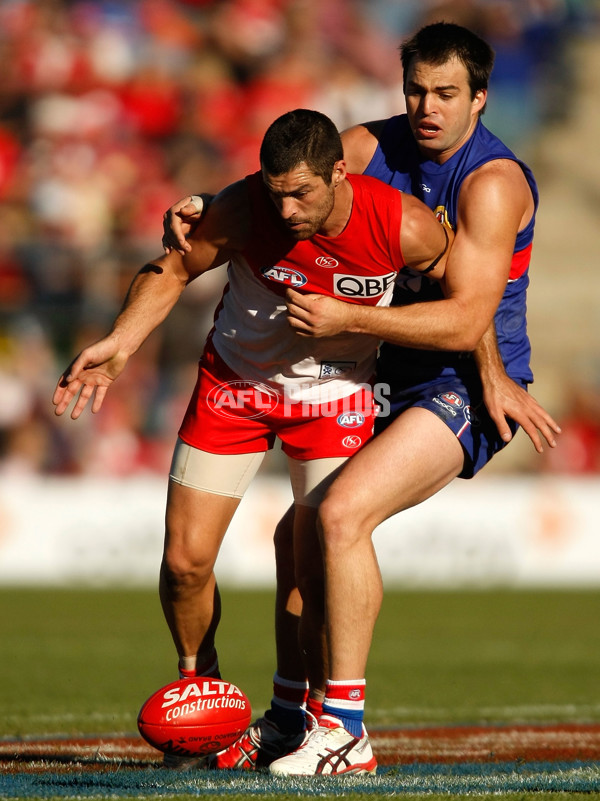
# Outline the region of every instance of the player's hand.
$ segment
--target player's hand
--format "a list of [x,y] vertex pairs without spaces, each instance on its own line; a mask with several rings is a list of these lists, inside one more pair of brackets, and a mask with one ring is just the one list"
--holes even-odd
[[529,437],[538,453],[543,453],[543,437],[550,447],[555,448],[557,443],[555,436],[561,433],[561,428],[546,410],[524,389],[505,374],[495,378],[494,382],[484,386],[484,403],[503,440],[508,442],[513,438],[506,421],[508,416],[517,422]]
[[71,419],[77,419],[92,397],[92,412],[96,413],[100,410],[109,387],[125,366],[128,356],[120,352],[110,340],[104,339],[82,351],[60,377],[52,399],[56,415],[62,415],[67,409],[74,398],[78,395],[76,402],[71,413]]
[[342,332],[347,331],[351,317],[352,305],[327,296],[316,294],[301,294],[289,288],[286,293],[286,298],[288,321],[291,327],[301,336],[320,338],[334,336]]
[[192,195],[180,200],[167,210],[163,216],[163,232],[162,245],[167,254],[174,250],[182,254],[191,251],[191,247],[186,238],[194,229],[201,218],[205,204],[202,197],[198,195]]

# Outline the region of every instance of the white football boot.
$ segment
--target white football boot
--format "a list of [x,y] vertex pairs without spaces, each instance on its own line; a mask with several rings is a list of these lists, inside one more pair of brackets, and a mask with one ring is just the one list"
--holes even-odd
[[366,731],[363,726],[362,737],[353,737],[342,725],[340,721],[330,716],[322,716],[318,722],[318,726],[307,734],[305,741],[296,751],[271,763],[269,770],[273,775],[342,775],[375,774],[377,766]]

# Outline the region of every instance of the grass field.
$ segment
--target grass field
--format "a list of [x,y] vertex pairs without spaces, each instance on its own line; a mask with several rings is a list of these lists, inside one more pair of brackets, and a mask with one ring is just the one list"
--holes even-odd
[[[527,591],[387,592],[377,629],[368,672],[366,723],[370,729],[414,726],[600,721],[600,591]],[[138,709],[150,692],[176,678],[174,652],[154,590],[50,590],[0,589],[0,640],[4,657],[0,663],[0,738],[9,739],[56,735],[134,734]],[[271,592],[240,592],[223,590],[223,618],[218,641],[223,676],[244,688],[257,714],[269,703],[274,665]],[[542,799],[545,795],[542,782],[537,793],[513,794],[509,797]],[[264,798],[297,797],[298,793],[271,795],[265,786],[257,792]],[[361,799],[362,790],[345,787],[344,794]],[[258,791],[250,786],[241,788],[241,798]],[[364,798],[378,797],[375,785]],[[231,801],[235,787],[229,786],[225,795]],[[219,786],[208,793],[212,799],[219,796]],[[185,797],[166,789],[160,795]],[[327,798],[328,787],[320,787],[318,794]],[[208,794],[205,788],[191,796]]]
[[[557,720],[600,720],[600,592],[493,591],[477,592],[388,592],[377,627],[368,670],[367,717],[369,725]],[[144,699],[156,688],[176,678],[176,658],[154,590],[113,591],[0,589],[0,639],[4,656],[0,663],[0,736],[62,733],[75,734],[134,731],[137,711]],[[274,662],[271,592],[239,592],[223,590],[223,615],[218,641],[223,676],[244,688],[255,710],[260,711],[269,702]]]

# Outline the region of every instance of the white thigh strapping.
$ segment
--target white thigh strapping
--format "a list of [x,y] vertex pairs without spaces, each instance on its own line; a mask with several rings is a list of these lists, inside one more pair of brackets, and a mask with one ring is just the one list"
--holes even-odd
[[188,487],[216,494],[238,498],[242,498],[245,492],[255,475],[264,457],[264,452],[259,452],[244,454],[215,454],[192,447],[178,438],[173,455],[169,476],[172,481]]
[[288,462],[291,483],[295,502],[302,505],[317,508],[320,504],[327,490],[349,457],[335,457],[307,460],[300,460],[289,457]]

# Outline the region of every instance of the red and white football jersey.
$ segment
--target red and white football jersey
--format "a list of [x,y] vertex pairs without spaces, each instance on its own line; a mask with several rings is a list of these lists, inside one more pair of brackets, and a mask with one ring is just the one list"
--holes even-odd
[[345,228],[337,237],[316,235],[305,241],[294,241],[282,225],[280,216],[265,189],[260,172],[246,178],[253,215],[251,240],[243,251],[233,257],[228,267],[228,282],[217,310],[211,336],[214,347],[225,363],[241,377],[265,383],[304,402],[322,403],[349,395],[372,378],[378,341],[372,336],[346,333],[330,338],[307,338],[296,335],[286,318],[285,292],[288,286],[301,292],[328,295],[348,302],[372,305],[388,305],[391,299],[395,278],[404,265],[400,244],[402,213],[402,194],[372,177],[354,175],[348,176],[354,192],[352,212]]

